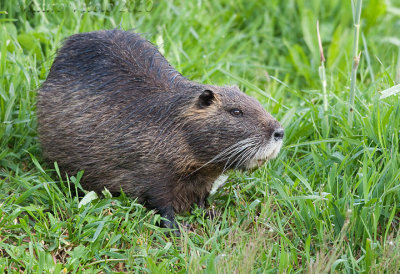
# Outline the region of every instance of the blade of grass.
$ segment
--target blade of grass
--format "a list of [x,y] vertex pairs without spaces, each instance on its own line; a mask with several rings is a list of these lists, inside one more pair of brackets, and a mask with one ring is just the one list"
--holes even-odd
[[400,92],[400,84],[397,85],[392,87],[381,92],[380,100],[381,99],[382,99],[386,98],[390,96],[392,96]]

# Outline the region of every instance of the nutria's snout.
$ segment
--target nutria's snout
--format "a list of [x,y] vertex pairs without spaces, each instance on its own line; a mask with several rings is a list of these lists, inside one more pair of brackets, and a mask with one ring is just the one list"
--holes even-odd
[[253,155],[242,167],[242,169],[252,170],[257,168],[263,165],[269,160],[276,158],[283,144],[284,130],[280,124],[276,122],[273,130],[270,130],[267,134],[268,137],[263,140],[260,140],[259,145],[255,147]]
[[275,141],[279,141],[283,139],[284,135],[284,129],[281,127],[280,127],[276,129],[275,130],[273,134],[273,137]]

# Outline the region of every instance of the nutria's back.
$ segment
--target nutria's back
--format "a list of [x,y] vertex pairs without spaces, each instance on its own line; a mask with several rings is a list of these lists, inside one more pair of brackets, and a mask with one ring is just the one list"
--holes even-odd
[[276,156],[282,144],[283,130],[277,121],[254,99],[241,92],[235,87],[223,87],[199,84],[186,79],[172,67],[152,44],[137,34],[118,30],[77,34],[68,38],[56,57],[47,79],[39,91],[37,105],[39,138],[45,155],[51,162],[57,161],[61,169],[71,175],[80,170],[85,170],[82,185],[89,190],[101,191],[105,187],[114,192],[119,192],[121,188],[129,195],[137,198],[151,208],[156,208],[173,223],[174,213],[188,210],[193,203],[203,204],[215,180],[225,170],[235,168],[243,169],[256,167],[265,161]]

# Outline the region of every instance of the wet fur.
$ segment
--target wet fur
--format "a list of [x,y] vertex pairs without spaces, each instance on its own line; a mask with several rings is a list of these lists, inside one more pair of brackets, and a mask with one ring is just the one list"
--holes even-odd
[[[77,34],[70,36],[59,51],[47,79],[39,90],[37,99],[38,129],[40,141],[45,157],[52,162],[57,161],[62,171],[72,174],[85,169],[82,184],[84,188],[98,192],[106,188],[113,192],[123,191],[151,208],[157,209],[173,223],[175,213],[189,210],[193,203],[203,204],[214,182],[224,170],[232,168],[244,168],[244,163],[256,154],[268,141],[279,124],[257,101],[241,92],[235,87],[223,87],[204,85],[190,81],[175,70],[152,44],[137,34],[118,30]],[[253,151],[236,149],[235,153],[222,153],[239,142],[254,137]],[[243,117],[234,117],[228,112],[233,108],[240,108],[244,113]]]

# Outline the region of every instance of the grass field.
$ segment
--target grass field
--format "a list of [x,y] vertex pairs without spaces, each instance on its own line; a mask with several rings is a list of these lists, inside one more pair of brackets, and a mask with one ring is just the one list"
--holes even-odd
[[[400,84],[400,0],[363,0],[359,49],[361,56],[357,73],[352,126],[348,119],[354,36],[352,1],[287,0],[249,1],[242,0],[164,1],[131,1],[91,0],[85,1],[1,0],[0,8],[0,272],[70,273],[123,272],[246,272],[384,272],[392,273],[400,270],[400,142],[400,108],[398,94],[381,100],[379,92]],[[172,65],[190,79],[204,83],[221,84],[238,84],[242,90],[258,99],[285,127],[285,142],[279,157],[252,173],[230,172],[227,184],[209,199],[218,214],[213,220],[207,219],[200,208],[179,217],[179,221],[191,224],[195,231],[183,232],[182,237],[165,236],[165,229],[157,227],[160,216],[124,196],[97,199],[90,192],[84,198],[75,196],[81,174],[70,174],[69,181],[61,180],[57,166],[46,164],[42,159],[36,131],[35,98],[37,89],[47,76],[56,52],[65,37],[80,32],[111,28],[134,29],[156,44]],[[324,100],[323,80],[316,28],[317,19],[320,23],[320,31],[325,58],[326,95]]]

